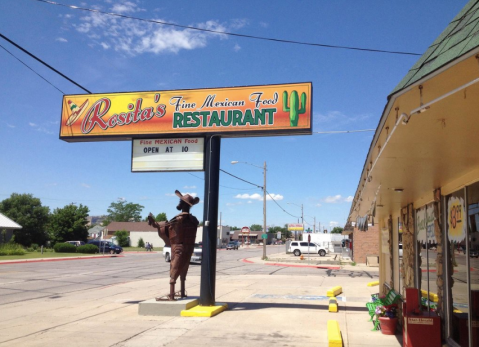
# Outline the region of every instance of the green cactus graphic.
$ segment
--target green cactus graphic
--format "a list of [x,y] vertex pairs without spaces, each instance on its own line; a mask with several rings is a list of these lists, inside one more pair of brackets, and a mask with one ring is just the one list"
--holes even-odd
[[290,107],[288,107],[288,94],[285,90],[283,93],[283,112],[290,112],[290,126],[295,127],[298,125],[299,115],[305,113],[306,109],[306,94],[303,92],[301,96],[301,104],[299,103],[299,99],[297,91],[293,90],[291,94],[289,99],[289,103]]

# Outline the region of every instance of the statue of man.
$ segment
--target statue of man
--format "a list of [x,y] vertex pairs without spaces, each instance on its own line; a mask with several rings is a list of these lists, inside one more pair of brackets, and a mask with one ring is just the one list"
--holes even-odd
[[157,223],[151,213],[148,216],[149,225],[157,228],[159,235],[165,242],[165,246],[171,246],[170,282],[170,292],[168,296],[168,300],[174,300],[175,292],[175,286],[177,278],[180,277],[181,285],[181,298],[186,297],[185,286],[186,275],[188,270],[191,257],[193,253],[197,229],[199,222],[189,211],[191,207],[197,204],[201,200],[197,197],[193,198],[190,194],[182,195],[177,189],[175,193],[181,200],[176,208],[182,212],[169,221]]

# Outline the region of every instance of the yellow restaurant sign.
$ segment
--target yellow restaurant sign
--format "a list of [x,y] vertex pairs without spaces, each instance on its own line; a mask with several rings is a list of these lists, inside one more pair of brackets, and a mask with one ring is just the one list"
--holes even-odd
[[312,134],[312,83],[303,83],[207,89],[98,94],[65,95],[63,99],[60,138],[67,141],[130,140],[134,138],[157,137],[199,136],[219,133],[223,136],[258,136],[298,134]]

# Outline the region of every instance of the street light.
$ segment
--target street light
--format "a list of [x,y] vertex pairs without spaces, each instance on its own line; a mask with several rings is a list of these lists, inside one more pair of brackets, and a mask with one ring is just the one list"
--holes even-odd
[[314,219],[313,228],[313,233],[316,233],[316,217],[311,216],[307,215],[304,216],[309,217]]
[[[231,164],[234,164],[241,163],[253,166],[258,168],[263,169],[264,176],[263,195],[263,231],[266,235],[267,234],[266,225],[266,175],[267,169],[266,162],[265,160],[264,165],[263,167],[246,162],[235,161],[231,161]],[[266,261],[266,242],[267,238],[263,240],[263,255],[262,259]]]
[[[303,204],[300,205],[295,203],[286,203],[292,205],[297,205],[295,206],[301,207],[301,219],[303,227],[304,230],[304,221],[303,208]],[[303,232],[300,234],[303,235]]]

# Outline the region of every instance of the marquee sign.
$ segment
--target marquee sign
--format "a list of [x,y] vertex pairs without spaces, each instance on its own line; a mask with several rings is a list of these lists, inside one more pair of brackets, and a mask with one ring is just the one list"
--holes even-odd
[[288,224],[288,231],[303,231],[304,229],[304,228],[303,224],[295,223],[293,224]]
[[220,134],[225,137],[312,134],[312,83],[303,83],[206,89],[161,91],[99,94],[65,95],[63,100],[60,130],[60,139],[71,142],[107,140],[125,140],[151,138],[180,137],[198,137],[210,134]]
[[135,139],[132,143],[132,159],[131,172],[148,172],[161,171],[165,172],[180,171],[204,171],[204,138],[167,138],[165,139]]

